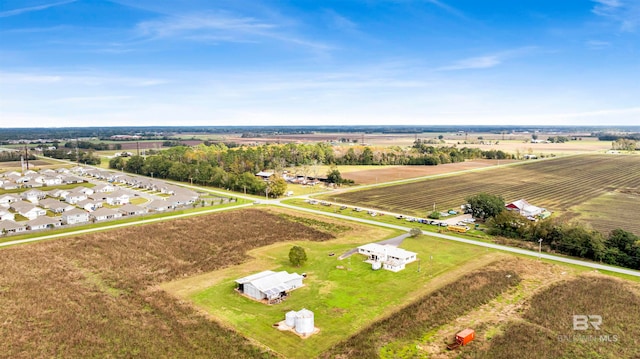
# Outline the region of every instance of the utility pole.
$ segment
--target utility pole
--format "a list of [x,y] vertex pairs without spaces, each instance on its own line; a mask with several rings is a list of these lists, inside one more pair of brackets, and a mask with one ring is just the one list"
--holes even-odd
[[28,147],[29,146],[25,145],[25,156],[26,170],[29,170],[29,162]]
[[139,141],[136,141],[137,155],[138,156],[140,156],[140,154]]
[[538,241],[539,243],[539,256],[538,258],[540,261],[541,257],[541,244],[543,240],[541,237]]
[[78,167],[80,163],[79,156],[79,140],[80,139],[76,138],[76,159]]

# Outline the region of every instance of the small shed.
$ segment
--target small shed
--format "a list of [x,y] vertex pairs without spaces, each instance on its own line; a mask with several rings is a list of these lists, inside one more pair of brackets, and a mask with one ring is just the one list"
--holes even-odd
[[475,331],[472,329],[468,328],[463,330],[456,334],[456,342],[463,346],[467,344],[472,341],[475,337]]

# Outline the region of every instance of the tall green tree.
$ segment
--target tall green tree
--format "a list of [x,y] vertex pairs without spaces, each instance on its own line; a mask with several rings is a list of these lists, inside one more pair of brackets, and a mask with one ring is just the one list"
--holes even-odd
[[289,259],[290,263],[294,266],[299,267],[304,264],[307,260],[307,256],[305,251],[303,247],[297,246],[293,246],[290,250],[289,255]]
[[281,177],[279,176],[273,176],[268,185],[269,191],[269,195],[276,198],[281,196],[284,195],[287,189],[287,184],[285,180]]

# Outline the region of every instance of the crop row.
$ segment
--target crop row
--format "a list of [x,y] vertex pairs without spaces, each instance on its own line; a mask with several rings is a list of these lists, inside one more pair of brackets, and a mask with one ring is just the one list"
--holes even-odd
[[422,215],[433,208],[434,202],[439,210],[457,207],[464,203],[464,198],[481,192],[485,192],[502,196],[507,202],[523,198],[534,204],[558,211],[565,210],[572,206],[585,202],[606,192],[627,188],[640,188],[640,156],[621,156],[589,155],[534,162],[524,165],[465,174],[453,177],[435,179],[412,183],[345,193],[337,196],[340,202],[398,212]]

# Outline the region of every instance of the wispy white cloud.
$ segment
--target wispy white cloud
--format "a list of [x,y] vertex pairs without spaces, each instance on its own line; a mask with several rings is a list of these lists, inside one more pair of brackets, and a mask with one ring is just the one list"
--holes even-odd
[[152,39],[165,39],[178,38],[186,40],[211,42],[216,43],[222,42],[255,43],[263,42],[267,39],[296,45],[323,51],[330,50],[330,46],[310,40],[291,34],[278,24],[246,16],[241,16],[223,11],[200,14],[177,15],[167,16],[156,20],[144,21],[137,24],[136,29],[141,37]]
[[17,85],[30,84],[56,84],[62,86],[87,86],[94,87],[112,85],[131,87],[146,87],[157,86],[169,83],[169,80],[158,78],[151,78],[128,76],[117,76],[106,74],[102,75],[98,74],[87,74],[74,72],[72,73],[60,73],[54,74],[44,73],[10,72],[0,72],[0,83]]
[[200,14],[168,17],[164,19],[140,22],[137,26],[138,30],[145,36],[160,37],[168,37],[206,31],[231,32],[238,35],[245,34],[261,34],[268,30],[276,28],[274,24],[265,23],[250,17],[238,17],[222,12],[218,12],[204,15]]
[[446,66],[439,68],[439,70],[446,71],[458,70],[475,69],[491,68],[501,64],[503,60],[497,55],[490,55],[486,56],[474,57],[457,61],[451,65]]
[[327,16],[328,22],[329,27],[343,32],[350,33],[358,33],[359,31],[358,26],[355,22],[331,9],[329,9],[324,12]]
[[466,18],[465,14],[463,13],[459,10],[441,1],[437,0],[426,0],[427,2],[432,4],[452,15],[462,18]]
[[13,16],[20,15],[25,13],[44,10],[50,8],[75,2],[78,0],[69,0],[53,3],[45,4],[37,6],[26,7],[10,10],[0,12],[0,18]]
[[640,26],[640,1],[634,0],[592,0],[595,4],[592,9],[592,13],[618,23],[622,32],[635,32]]
[[526,47],[504,51],[493,54],[486,55],[459,60],[449,65],[438,68],[437,70],[442,71],[466,70],[473,69],[483,69],[495,67],[503,63],[505,60],[520,56],[524,54],[529,53],[537,48],[533,46],[528,46]]
[[611,43],[606,41],[592,40],[590,40],[586,42],[586,46],[590,49],[595,50],[602,50],[611,47]]
[[134,98],[131,96],[122,96],[108,95],[106,96],[86,96],[68,97],[52,100],[52,102],[57,103],[66,103],[81,104],[86,105],[90,103],[103,102],[109,102],[127,100]]

